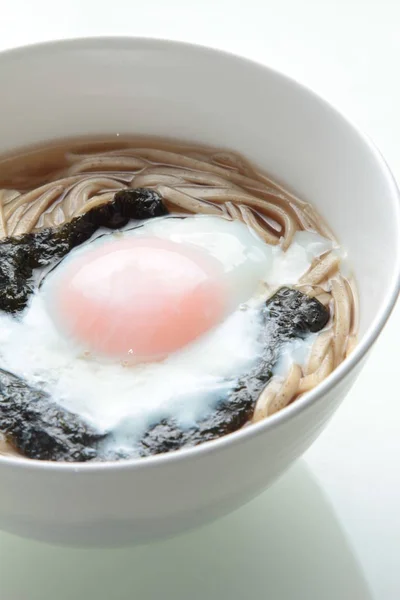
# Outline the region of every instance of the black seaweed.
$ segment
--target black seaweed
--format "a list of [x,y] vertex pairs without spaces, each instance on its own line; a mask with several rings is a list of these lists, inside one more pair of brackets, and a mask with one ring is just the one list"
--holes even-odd
[[264,350],[255,367],[241,379],[227,398],[221,398],[215,409],[195,427],[188,429],[181,429],[174,419],[165,419],[149,428],[141,439],[139,451],[142,456],[164,453],[191,446],[223,436],[240,428],[251,418],[257,399],[271,377],[273,368],[285,343],[295,338],[304,338],[307,334],[317,332],[324,328],[329,319],[329,311],[318,300],[309,297],[296,290],[288,288],[280,288],[266,303],[262,311],[264,326],[262,331]]
[[[329,320],[329,312],[321,303],[293,289],[283,288],[268,300],[262,310],[264,351],[253,369],[241,379],[228,397],[223,397],[212,412],[195,427],[182,430],[173,419],[166,419],[148,429],[140,441],[139,452],[142,456],[167,452],[217,438],[239,429],[250,419],[258,396],[272,376],[272,370],[286,341],[321,330]],[[64,409],[53,401],[48,394],[31,387],[17,376],[0,369],[0,430],[17,450],[27,457],[43,460],[78,462],[97,460],[127,458],[129,454],[109,454],[104,443],[110,434],[102,434],[95,431],[78,416]]]
[[119,191],[115,195],[113,201],[92,209],[83,215],[58,228],[47,228],[38,232],[26,234],[13,238],[7,238],[0,243],[0,310],[10,313],[17,313],[25,308],[34,289],[33,275],[34,269],[49,266],[65,256],[74,248],[86,241],[101,227],[112,229],[123,227],[132,219],[141,220],[164,215],[168,212],[164,205],[160,196],[153,190],[142,188]]
[[0,428],[10,443],[26,457],[34,459],[73,462],[77,461],[82,462],[91,460],[97,456],[97,446],[103,440],[105,436],[95,431],[77,416],[54,403],[46,393],[32,388],[25,382],[16,376],[4,370],[0,370]]

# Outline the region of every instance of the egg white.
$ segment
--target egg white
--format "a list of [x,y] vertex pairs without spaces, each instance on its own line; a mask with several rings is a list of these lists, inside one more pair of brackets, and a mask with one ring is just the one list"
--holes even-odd
[[[220,261],[232,295],[232,311],[223,323],[193,343],[159,363],[138,365],[128,368],[116,363],[88,355],[58,331],[46,311],[45,286],[35,293],[27,310],[17,320],[5,314],[0,314],[0,354],[3,367],[22,377],[31,385],[46,390],[56,402],[85,419],[100,431],[115,431],[114,443],[116,448],[132,447],[147,427],[163,418],[174,417],[183,427],[192,425],[206,414],[221,395],[226,395],[234,385],[236,379],[250,368],[260,354],[258,338],[260,327],[258,306],[261,286],[278,287],[284,284],[294,285],[309,267],[313,259],[332,247],[332,243],[316,234],[308,232],[297,232],[290,248],[284,253],[280,247],[266,245],[255,233],[242,223],[217,217],[194,216],[183,218],[163,217],[146,222],[139,227],[98,237],[91,244],[110,243],[116,236],[149,235],[199,247]],[[305,341],[303,349],[297,342],[293,351],[305,360],[311,341]],[[87,250],[89,243],[69,253],[65,261],[70,261]],[[290,353],[286,353],[285,363],[290,364]],[[279,370],[286,368],[281,361]]]

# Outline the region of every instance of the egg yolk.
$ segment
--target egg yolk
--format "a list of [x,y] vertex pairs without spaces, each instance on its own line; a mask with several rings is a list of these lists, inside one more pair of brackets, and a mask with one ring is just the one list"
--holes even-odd
[[61,265],[55,272],[48,296],[49,311],[58,326],[66,333],[89,350],[103,355],[136,361],[158,360],[188,344],[220,322],[226,313],[228,299],[221,266],[218,261],[205,253],[187,245],[159,239],[143,238],[115,240],[85,252]]

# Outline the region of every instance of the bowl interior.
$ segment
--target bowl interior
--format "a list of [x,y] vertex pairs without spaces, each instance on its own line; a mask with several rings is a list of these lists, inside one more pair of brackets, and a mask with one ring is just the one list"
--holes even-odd
[[163,41],[132,39],[98,39],[47,44],[0,55],[2,134],[0,138],[0,152],[43,140],[76,135],[132,133],[164,136],[230,148],[241,152],[305,199],[316,205],[348,252],[358,281],[361,300],[361,335],[382,311],[389,293],[396,287],[399,268],[399,214],[395,186],[381,158],[363,136],[326,103],[298,84],[262,66],[227,54],[192,46]]

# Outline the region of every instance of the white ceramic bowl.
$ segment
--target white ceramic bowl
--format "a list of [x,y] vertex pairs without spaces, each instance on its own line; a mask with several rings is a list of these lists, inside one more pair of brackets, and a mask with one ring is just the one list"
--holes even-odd
[[150,540],[202,524],[233,510],[262,491],[310,446],[352,385],[369,350],[388,317],[399,292],[400,254],[399,200],[396,185],[384,161],[368,139],[324,101],[299,84],[263,66],[223,52],[174,42],[139,39],[108,38],[56,42],[0,53],[1,111],[0,151],[52,138],[84,134],[123,133],[155,134],[231,148],[241,152],[319,208],[349,252],[358,281],[361,303],[360,344],[354,353],[315,390],[268,420],[216,441],[171,454],[118,463],[90,464],[58,464],[1,457],[0,462],[0,528],[25,536],[62,543],[93,545],[124,544]]

